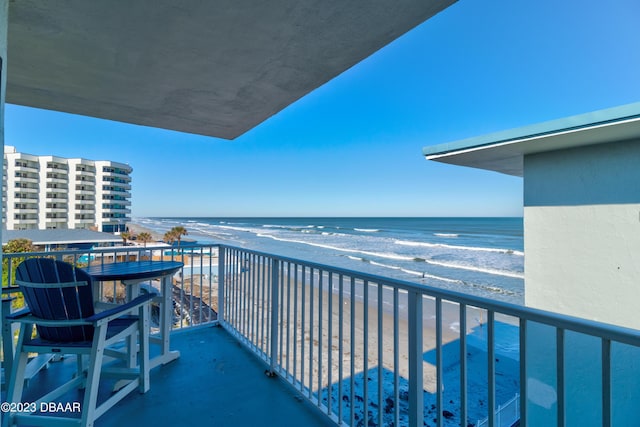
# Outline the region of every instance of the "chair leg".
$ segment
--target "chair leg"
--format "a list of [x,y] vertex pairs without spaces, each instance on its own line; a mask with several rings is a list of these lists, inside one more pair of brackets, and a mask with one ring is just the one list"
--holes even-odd
[[139,365],[140,369],[139,390],[140,393],[146,393],[150,387],[149,370],[150,372],[149,351],[150,353],[149,344],[149,327],[150,329],[149,312],[150,308],[148,304],[139,307],[138,334],[140,351],[139,354]]
[[[77,354],[76,357],[77,368],[76,373],[76,377],[79,377],[84,376],[84,356],[81,354]],[[86,379],[79,387],[79,389],[84,389],[86,385]]]
[[100,373],[102,365],[104,353],[107,328],[107,324],[96,326],[94,333],[93,344],[88,366],[85,392],[83,401],[81,426],[92,427],[94,423],[96,411],[98,390],[100,379]]
[[4,357],[3,365],[7,384],[9,376],[12,371],[12,365],[15,352],[13,345],[14,340],[13,337],[13,326],[12,322],[7,321],[6,316],[11,313],[11,305],[12,299],[8,298],[2,298],[2,346]]
[[[9,379],[9,386],[7,392],[7,402],[21,402],[24,385],[24,380],[28,358],[28,352],[22,351],[23,346],[27,333],[32,334],[33,326],[29,324],[25,324],[20,330],[18,342],[16,347],[17,351],[16,356],[13,362],[12,369]],[[2,418],[3,418],[2,426],[7,427],[14,424],[10,413],[5,413]]]

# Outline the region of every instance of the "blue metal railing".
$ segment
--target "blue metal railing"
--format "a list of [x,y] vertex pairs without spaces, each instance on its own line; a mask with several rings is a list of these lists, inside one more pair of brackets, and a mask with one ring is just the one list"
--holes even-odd
[[[565,426],[576,406],[568,399],[575,377],[568,357],[575,334],[596,341],[599,385],[594,392],[599,410],[598,425],[609,426],[621,416],[616,410],[613,397],[617,392],[617,374],[626,362],[611,346],[640,349],[640,331],[624,328],[345,269],[224,245],[197,245],[180,248],[128,246],[121,248],[17,254],[6,254],[10,284],[13,263],[24,256],[53,256],[80,264],[114,262],[151,258],[183,261],[186,266],[174,279],[175,329],[218,323],[264,360],[270,373],[277,374],[337,424],[350,426],[363,425],[468,425],[470,420],[486,419],[486,426],[499,426],[495,411],[517,393],[522,426],[530,425],[538,414],[529,414],[528,407],[539,400],[538,394],[530,395],[532,377],[539,378],[537,363],[541,359],[535,333],[540,327],[549,329],[554,345],[543,350],[554,363],[548,383],[553,395],[551,410],[554,425]],[[120,283],[103,285],[103,298],[116,298],[120,291]]]

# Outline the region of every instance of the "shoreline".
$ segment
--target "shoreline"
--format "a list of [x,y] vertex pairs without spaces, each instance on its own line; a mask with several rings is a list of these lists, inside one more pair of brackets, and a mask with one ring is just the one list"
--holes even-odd
[[137,235],[143,232],[149,233],[152,237],[153,241],[151,242],[155,243],[159,242],[163,242],[163,235],[149,228],[145,227],[138,223],[132,222],[127,224],[127,228],[130,233]]

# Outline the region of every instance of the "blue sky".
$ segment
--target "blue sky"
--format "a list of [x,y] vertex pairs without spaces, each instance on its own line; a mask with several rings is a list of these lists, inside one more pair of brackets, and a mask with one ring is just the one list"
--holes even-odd
[[585,1],[462,0],[234,141],[224,140],[16,106],[6,105],[5,143],[29,154],[116,160],[133,166],[132,216],[520,216],[522,212],[522,179],[496,173],[428,162],[420,155],[423,147],[628,103],[640,101],[640,25],[640,4],[637,0]]

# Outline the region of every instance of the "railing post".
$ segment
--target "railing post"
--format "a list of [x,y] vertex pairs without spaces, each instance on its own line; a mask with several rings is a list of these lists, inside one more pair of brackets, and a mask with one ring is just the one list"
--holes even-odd
[[277,353],[278,345],[278,329],[279,291],[278,287],[279,281],[279,261],[276,259],[271,259],[271,309],[270,314],[271,318],[270,339],[270,373],[269,371],[270,376],[275,376],[278,352]]
[[414,427],[423,426],[424,422],[423,371],[423,308],[422,294],[418,292],[412,291],[408,293],[409,338],[409,426]]
[[226,282],[225,277],[226,272],[225,259],[225,248],[222,246],[218,246],[218,287],[217,291],[218,295],[218,304],[217,320],[221,325],[225,320],[225,302],[225,290],[224,290]]

